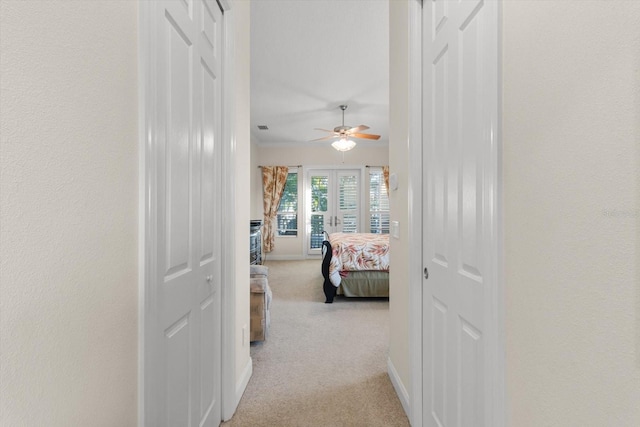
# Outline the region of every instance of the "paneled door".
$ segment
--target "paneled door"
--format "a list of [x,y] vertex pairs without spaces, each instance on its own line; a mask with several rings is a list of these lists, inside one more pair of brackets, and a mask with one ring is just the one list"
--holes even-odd
[[219,426],[221,419],[220,391],[221,375],[221,300],[219,255],[220,213],[220,196],[216,183],[220,181],[221,99],[221,82],[222,12],[214,0],[167,0],[149,2],[150,50],[150,98],[155,112],[149,132],[149,207],[151,252],[146,300],[147,312],[145,327],[145,426]]
[[307,243],[308,254],[320,254],[325,231],[329,233],[336,232],[350,232],[355,233],[360,232],[362,196],[361,177],[361,170],[357,169],[334,170],[322,169],[310,169],[307,174],[308,195],[307,216],[309,222]]
[[498,97],[498,3],[493,0],[428,0],[423,3],[423,211],[423,406],[423,426],[448,426],[489,427],[498,425],[496,410],[496,339],[497,231],[498,165],[497,161]]

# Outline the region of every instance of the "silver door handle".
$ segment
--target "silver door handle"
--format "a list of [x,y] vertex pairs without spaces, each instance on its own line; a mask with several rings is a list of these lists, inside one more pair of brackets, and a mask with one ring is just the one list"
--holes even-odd
[[329,224],[332,228],[333,224],[333,216],[330,216],[330,222]]
[[339,220],[337,216],[335,218],[335,225],[338,226],[339,224]]
[[208,275],[207,277],[206,275],[206,279],[207,283],[211,283],[213,278],[213,276],[212,275]]
[[424,278],[427,279],[429,278],[429,274],[428,269],[429,268],[425,267],[423,272],[424,274]]

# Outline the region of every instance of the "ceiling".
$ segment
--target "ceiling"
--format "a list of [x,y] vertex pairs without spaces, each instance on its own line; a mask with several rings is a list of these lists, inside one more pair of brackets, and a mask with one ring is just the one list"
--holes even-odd
[[[363,124],[371,128],[363,132],[382,135],[379,141],[355,139],[359,146],[379,146],[388,144],[388,45],[388,0],[263,0],[251,2],[251,135],[259,145],[329,145],[333,140],[314,142],[309,141],[329,135],[313,128],[331,129],[342,124],[342,113],[338,105],[346,104],[345,125],[354,127]],[[257,125],[267,125],[269,130],[259,130]]]

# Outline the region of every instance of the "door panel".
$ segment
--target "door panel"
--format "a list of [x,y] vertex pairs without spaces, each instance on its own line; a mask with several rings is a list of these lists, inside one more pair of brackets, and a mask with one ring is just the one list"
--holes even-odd
[[323,170],[315,169],[307,171],[307,179],[310,196],[307,209],[310,226],[307,249],[309,254],[320,254],[322,243],[325,237],[324,232],[330,233],[337,232],[350,232],[354,233],[360,231],[362,190],[361,183],[361,170]]
[[199,340],[200,340],[200,391],[199,414],[200,426],[204,422],[214,406],[217,397],[216,393],[215,384],[219,382],[214,361],[216,357],[216,326],[219,322],[216,311],[219,309],[216,306],[214,296],[212,295],[200,304],[201,328]]
[[361,188],[359,180],[359,174],[354,171],[336,171],[337,179],[337,198],[338,200],[336,216],[336,222],[334,225],[337,231],[355,233],[359,231],[359,220],[360,214],[359,210],[361,194]]
[[220,240],[219,190],[215,184],[220,181],[221,89],[220,60],[214,54],[220,51],[222,14],[217,3],[210,1],[164,0],[150,4],[153,34],[152,55],[156,62],[149,77],[157,104],[153,133],[155,174],[150,181],[151,207],[157,214],[154,229],[150,231],[152,241],[156,242],[157,254],[150,262],[155,271],[149,289],[150,310],[145,351],[145,421],[148,426],[218,426],[221,420],[220,393],[221,312],[220,301],[220,268],[218,259]]
[[433,258],[438,261],[442,267],[447,268],[448,264],[447,254],[448,225],[447,221],[448,203],[448,186],[446,160],[449,145],[449,126],[447,106],[449,95],[449,87],[447,83],[449,76],[449,52],[448,45],[445,45],[439,53],[433,63],[435,80],[442,83],[434,86],[433,131],[433,139],[442,143],[432,146],[433,168],[428,171],[431,175],[431,192],[433,199],[430,218],[433,222],[433,236],[431,240],[433,244]]
[[446,350],[447,324],[447,308],[443,303],[435,298],[433,298],[432,306],[431,335],[432,340],[430,346],[433,352],[431,358],[433,365],[431,374],[432,378],[431,389],[431,401],[430,406],[435,420],[442,426],[445,418],[445,406],[447,391],[447,354]]
[[487,356],[492,351],[486,332],[492,333],[492,287],[496,288],[496,275],[491,266],[496,234],[495,222],[496,180],[494,135],[497,113],[497,2],[490,0],[432,0],[424,3],[423,12],[423,126],[424,130],[423,167],[425,178],[423,194],[423,262],[429,273],[423,282],[423,421],[426,426],[493,426],[493,395],[487,392],[489,370]]
[[459,349],[459,365],[457,368],[460,373],[460,377],[458,393],[459,405],[461,418],[461,425],[466,426],[482,425],[484,417],[482,413],[484,404],[484,397],[482,393],[483,387],[483,345],[481,332],[468,322],[461,318],[458,326],[460,326],[459,334],[460,338]]
[[166,52],[167,77],[166,81],[167,103],[167,113],[166,165],[166,246],[166,277],[186,272],[188,268],[191,235],[183,231],[190,229],[191,221],[190,209],[183,209],[190,206],[191,180],[190,146],[191,120],[190,116],[192,99],[189,88],[191,84],[190,61],[192,43],[178,26],[173,14],[167,11],[165,23],[169,39],[169,48]]
[[192,379],[190,375],[189,359],[190,333],[189,315],[186,315],[168,328],[165,332],[165,343],[164,350],[166,353],[166,362],[164,375],[165,381],[163,388],[166,392],[165,411],[164,418],[167,426],[184,425],[191,425],[190,418],[190,403],[188,398],[190,393],[190,383]]
[[[200,215],[202,236],[215,236],[215,216],[209,214],[215,210],[215,189],[214,185],[216,181],[215,172],[218,168],[216,164],[217,158],[215,154],[215,144],[217,140],[216,131],[220,126],[215,119],[218,108],[215,104],[219,101],[220,97],[216,89],[216,76],[212,73],[211,69],[201,62],[201,70],[203,94],[209,94],[202,99],[202,132],[200,148],[201,164],[201,175],[200,179],[201,187],[201,208]],[[201,263],[213,261],[214,249],[214,239],[202,237],[201,242]]]
[[332,200],[329,193],[329,188],[330,172],[320,171],[313,171],[308,180],[310,187],[311,196],[310,201],[310,231],[308,249],[309,253],[319,253],[324,239],[324,232],[327,226],[330,222],[329,213],[333,211]]

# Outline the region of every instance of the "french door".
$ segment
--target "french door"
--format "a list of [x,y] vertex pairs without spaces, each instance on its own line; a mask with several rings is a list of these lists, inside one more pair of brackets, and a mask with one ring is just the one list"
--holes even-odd
[[361,232],[362,181],[361,177],[362,173],[360,169],[341,169],[337,170],[323,169],[312,169],[307,171],[306,181],[307,185],[307,216],[308,220],[307,235],[307,254],[320,254],[325,233],[341,232],[354,233]]
[[498,2],[493,0],[432,0],[423,2],[423,170],[423,286],[422,413],[424,426],[496,426],[502,424],[498,402],[500,398],[497,312],[498,214],[499,193],[498,184],[498,33],[499,23]]
[[221,366],[220,211],[219,192],[220,170],[222,103],[221,77],[222,27],[222,12],[217,2],[210,0],[199,1],[165,0],[147,3],[144,10],[149,13],[149,67],[147,81],[147,166],[146,190],[148,194],[147,212],[148,258],[145,263],[148,274],[145,287],[144,404],[144,424],[148,426],[219,426],[221,419]]

